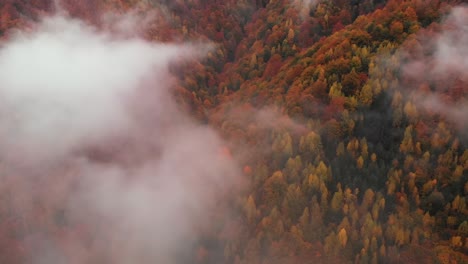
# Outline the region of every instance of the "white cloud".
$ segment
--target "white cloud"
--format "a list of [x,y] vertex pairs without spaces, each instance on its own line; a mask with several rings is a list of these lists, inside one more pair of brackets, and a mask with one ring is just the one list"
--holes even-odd
[[[468,44],[468,7],[464,6],[453,7],[450,13],[442,22],[440,28],[440,33],[434,35],[430,38],[419,36],[421,45],[421,49],[428,54],[420,53],[415,59],[412,53],[408,55],[403,53],[403,56],[411,58],[402,66],[402,72],[405,78],[409,78],[410,82],[417,85],[412,89],[406,89],[402,92],[408,93],[419,108],[424,109],[432,113],[440,114],[450,121],[462,132],[466,129],[466,124],[468,121],[468,110],[466,94],[466,90],[463,86],[468,82],[468,74],[466,70],[468,67],[468,53],[466,48]],[[420,92],[416,90],[421,83],[434,83],[437,90]],[[462,89],[456,92],[455,89]]]
[[[12,205],[26,221],[35,219],[34,213],[20,208],[25,204],[36,202],[42,204],[51,215],[63,205],[66,225],[84,226],[84,235],[66,239],[56,235],[40,223],[32,222],[27,234],[30,238],[28,243],[33,251],[35,263],[63,263],[63,258],[74,263],[96,263],[99,257],[109,263],[174,263],[176,255],[194,239],[195,227],[210,223],[210,212],[234,182],[238,170],[234,161],[222,155],[220,150],[224,144],[211,128],[199,125],[179,109],[171,95],[171,78],[168,72],[168,64],[181,59],[198,57],[207,49],[193,46],[154,43],[101,31],[80,21],[63,16],[45,18],[31,33],[20,32],[0,47],[0,157],[4,170],[11,175],[9,189],[22,198]],[[46,189],[34,187],[38,178]]]
[[306,19],[309,15],[309,13],[311,9],[312,8],[320,2],[320,0],[292,0],[293,5],[299,10],[300,16],[302,19]]

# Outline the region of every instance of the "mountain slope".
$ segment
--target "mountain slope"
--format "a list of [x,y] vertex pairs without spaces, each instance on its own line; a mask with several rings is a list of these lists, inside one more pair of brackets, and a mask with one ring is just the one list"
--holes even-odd
[[[225,140],[224,156],[232,157],[243,169],[240,190],[235,190],[234,198],[226,197],[210,215],[214,224],[209,227],[196,227],[195,237],[177,261],[184,263],[468,263],[468,139],[466,135],[468,80],[466,73],[468,8],[457,1],[421,0],[361,1],[297,1],[283,0],[261,1],[108,1],[63,1],[61,7],[73,17],[78,17],[102,29],[107,30],[103,14],[111,12],[124,13],[132,10],[139,17],[152,17],[151,23],[143,28],[142,37],[153,42],[178,43],[213,43],[206,57],[171,66],[171,73],[177,78],[173,95],[183,109],[203,123],[215,128]],[[35,21],[57,9],[51,1],[11,1],[0,4],[0,32],[6,40],[14,27],[33,30]],[[5,262],[20,263],[28,247],[23,235],[7,235],[1,240]],[[29,232],[12,218],[2,223],[2,232]],[[69,228],[73,233],[75,227],[58,224],[48,227],[55,231]],[[0,212],[8,216],[8,199],[4,197]],[[46,214],[45,218],[65,218]]]

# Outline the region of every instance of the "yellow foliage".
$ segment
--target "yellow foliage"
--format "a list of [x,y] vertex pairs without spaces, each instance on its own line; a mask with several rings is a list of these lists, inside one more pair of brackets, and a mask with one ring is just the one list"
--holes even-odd
[[341,246],[344,247],[346,246],[348,238],[347,233],[345,229],[346,228],[341,228],[341,229],[338,234],[338,239],[340,243]]
[[462,237],[460,236],[455,236],[451,238],[451,246],[454,248],[458,248],[462,246]]
[[362,156],[359,156],[358,160],[357,158],[357,167],[360,169],[362,169],[364,164],[364,160]]

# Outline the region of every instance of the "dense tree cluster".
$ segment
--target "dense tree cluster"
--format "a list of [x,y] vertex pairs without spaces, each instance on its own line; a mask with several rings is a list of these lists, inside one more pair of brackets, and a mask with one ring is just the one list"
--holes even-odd
[[[447,11],[450,3],[432,1],[428,4],[417,1],[390,1],[367,15],[345,15],[354,9],[340,8],[342,19],[335,19],[330,31],[326,31],[326,23],[320,22],[310,32],[304,29],[304,23],[316,23],[322,8],[326,8],[327,0],[317,6],[310,18],[300,18],[296,10],[287,7],[290,2],[273,1],[259,12],[266,24],[258,21],[253,26],[256,38],[245,44],[237,55],[239,61],[225,69],[229,76],[238,76],[233,86],[230,79],[219,85],[236,89],[227,96],[222,93],[220,101],[234,101],[252,108],[275,105],[281,109],[279,115],[285,114],[305,128],[299,131],[293,126],[286,127],[279,125],[271,130],[259,128],[257,132],[269,135],[269,140],[257,142],[257,148],[264,148],[271,144],[271,152],[261,159],[246,161],[252,168],[251,178],[252,186],[241,206],[250,208],[247,220],[239,220],[250,227],[243,236],[226,242],[229,252],[228,259],[235,263],[256,263],[276,261],[280,263],[297,263],[297,256],[302,256],[301,261],[327,261],[368,263],[419,262],[413,254],[420,254],[423,261],[431,262],[437,259],[443,262],[450,250],[466,254],[466,236],[462,235],[468,216],[466,205],[468,175],[466,171],[466,140],[463,134],[449,118],[433,113],[421,106],[419,95],[426,89],[436,91],[435,96],[447,97],[456,102],[466,102],[467,84],[460,80],[449,87],[446,82],[438,80],[428,83],[404,74],[405,62],[421,58],[407,57],[413,54],[430,57],[424,49],[425,36],[437,35],[442,30],[437,24]],[[222,123],[222,130],[230,137],[251,138],[252,123],[235,123],[228,115],[224,118],[211,120]],[[466,262],[466,257],[451,253],[450,261]],[[228,111],[234,106],[231,102],[217,111]],[[416,87],[411,95],[400,87]],[[440,243],[435,253],[431,253],[433,241]],[[276,21],[270,27],[267,21]],[[351,24],[344,28],[341,24]]]

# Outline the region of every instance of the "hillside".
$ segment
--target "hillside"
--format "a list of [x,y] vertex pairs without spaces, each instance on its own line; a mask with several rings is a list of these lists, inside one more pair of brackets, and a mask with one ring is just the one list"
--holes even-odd
[[0,240],[0,263],[415,263],[468,263],[468,64],[468,7],[460,1],[428,0],[342,0],[302,1],[298,0],[244,1],[225,0],[161,1],[112,0],[90,1],[12,0],[0,2],[0,103]]

